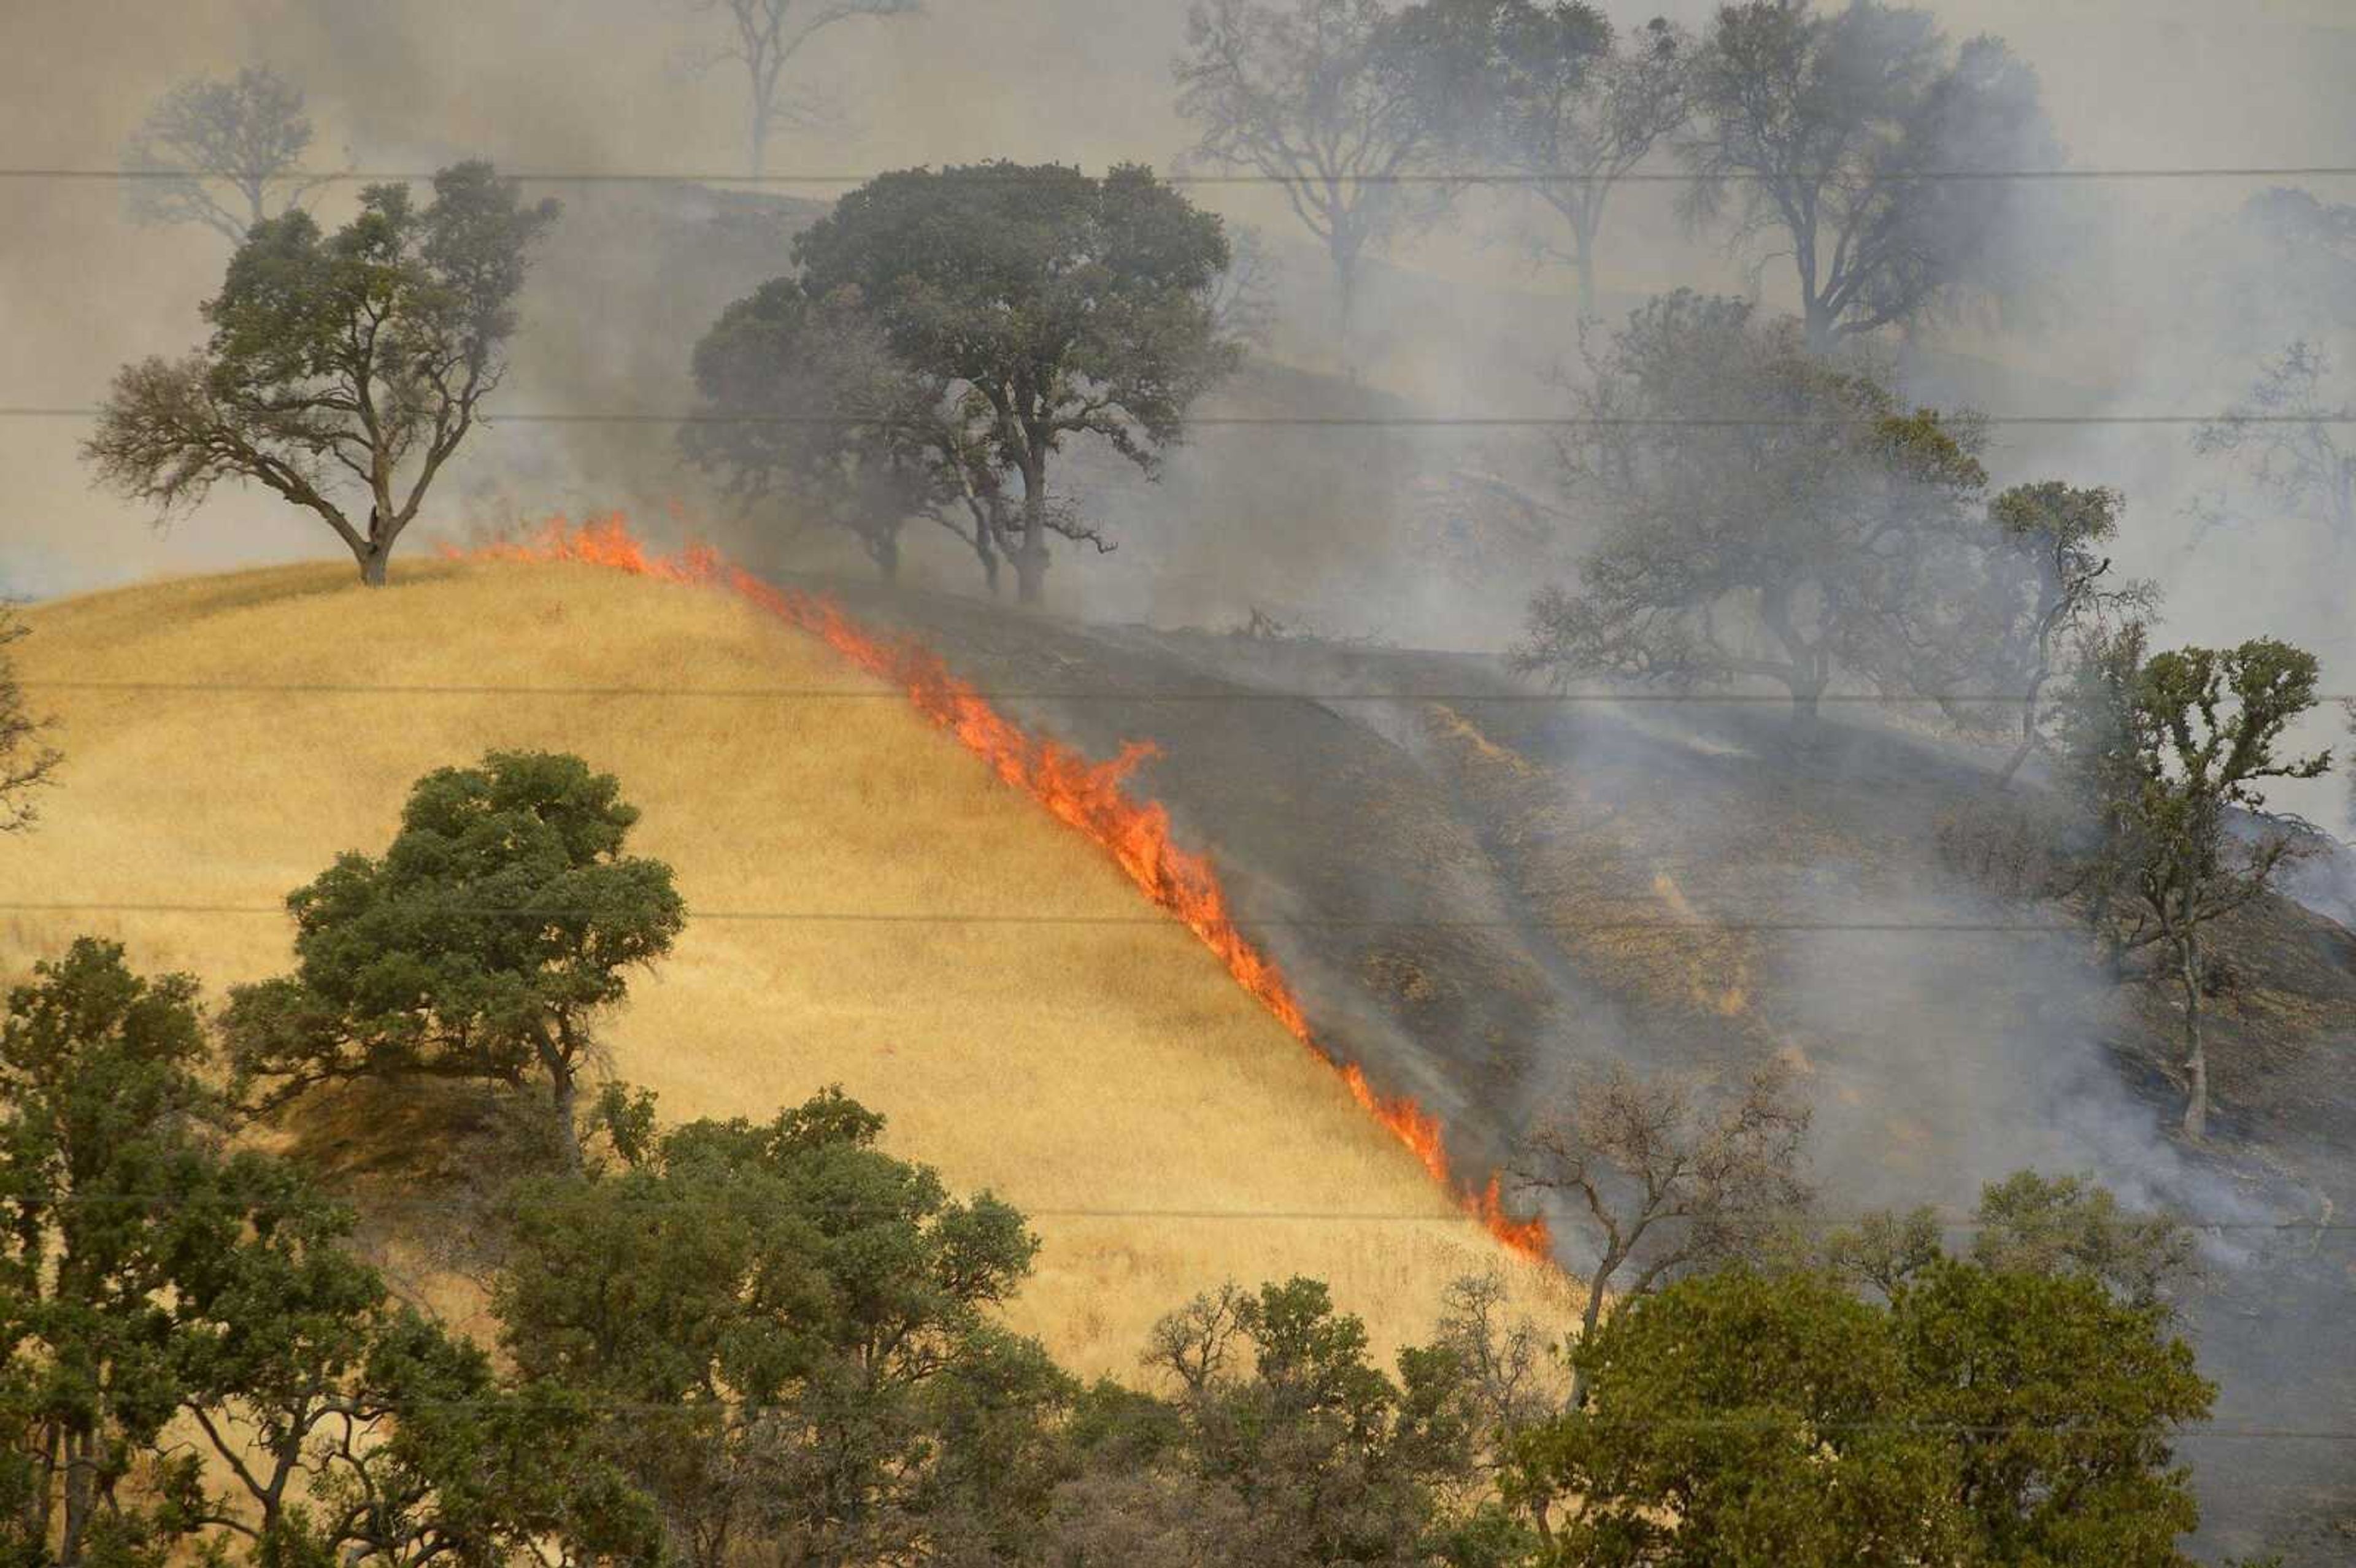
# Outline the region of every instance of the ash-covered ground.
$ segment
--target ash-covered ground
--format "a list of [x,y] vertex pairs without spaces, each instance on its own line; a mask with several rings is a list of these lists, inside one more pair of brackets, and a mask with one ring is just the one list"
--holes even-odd
[[[1939,853],[1940,827],[1987,796],[1987,756],[1874,705],[1836,706],[1804,741],[1777,702],[1556,699],[1480,657],[1335,645],[1311,640],[1084,625],[947,595],[829,583],[869,624],[917,637],[1020,720],[1101,757],[1135,740],[1158,746],[1133,787],[1168,805],[1183,841],[1211,851],[1247,933],[1286,966],[1323,1045],[1441,1117],[1458,1170],[1476,1176],[1507,1163],[1515,1137],[1579,1069],[1610,1061],[1720,1072],[1779,1051],[1805,1065],[1817,1113],[1813,1157],[1829,1214],[1920,1203],[1967,1211],[1982,1184],[2022,1168],[2092,1173],[2128,1200],[2205,1221],[2202,1272],[2184,1305],[2204,1367],[2222,1385],[2214,1422],[2182,1444],[2200,1480],[2204,1555],[2276,1551],[2297,1564],[2346,1562],[2356,1535],[2356,1455],[2327,1436],[2356,1404],[2345,1305],[2356,1278],[2356,936],[2322,912],[2347,869],[2315,860],[2297,883],[2318,907],[2275,898],[2238,918],[2222,941],[2236,981],[2218,1004],[2211,1047],[2217,1109],[2204,1147],[2174,1140],[2173,1014],[2162,997],[2104,978],[2063,911],[1996,897]],[[1576,1220],[1556,1217],[1566,1258],[1580,1262]]]

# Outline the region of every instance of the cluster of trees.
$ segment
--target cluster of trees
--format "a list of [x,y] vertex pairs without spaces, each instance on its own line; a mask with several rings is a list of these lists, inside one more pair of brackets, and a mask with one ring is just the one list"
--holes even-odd
[[1699,38],[1661,20],[1623,33],[1587,0],[1421,0],[1398,11],[1371,0],[1198,0],[1190,12],[1189,48],[1175,65],[1181,114],[1200,127],[1193,157],[1276,182],[1333,262],[1346,357],[1350,309],[1365,258],[1402,229],[1437,216],[1465,188],[1507,176],[1515,192],[1542,205],[1568,238],[1551,250],[1573,266],[1583,307],[1593,312],[1598,240],[1612,191],[1649,159],[1666,155],[1690,178],[1687,215],[1699,227],[1723,223],[1735,248],[1792,261],[1807,343],[1818,349],[1971,295],[2002,293],[2016,285],[2004,237],[2012,181],[1954,176],[2055,166],[2060,156],[2033,73],[1993,37],[1951,45],[1928,12],[1864,0],[1822,14],[1805,0],[1754,0],[1721,6]]
[[1012,562],[1022,602],[1041,597],[1051,534],[1108,550],[1112,545],[1049,485],[1051,464],[1073,439],[1095,440],[1151,475],[1196,398],[1233,365],[1239,346],[1221,329],[1217,288],[1231,259],[1222,224],[1141,165],[1118,165],[1100,179],[1066,166],[992,164],[885,175],[850,193],[793,243],[797,271],[729,306],[695,348],[693,367],[703,406],[680,435],[683,453],[742,503],[774,506],[782,519],[849,530],[889,578],[909,522],[927,520],[959,536],[995,590],[1001,560]]
[[[1039,1248],[1020,1212],[881,1148],[884,1118],[831,1089],[771,1118],[660,1125],[650,1095],[586,1081],[599,1016],[681,928],[669,869],[626,851],[636,816],[613,780],[570,755],[498,752],[419,780],[383,856],[348,855],[288,899],[298,929],[291,973],[242,987],[209,1020],[192,976],[137,975],[118,944],[83,938],[7,995],[0,1034],[0,1552],[63,1568],[160,1568],[167,1563],[661,1564],[939,1564],[946,1568],[1301,1568],[1337,1563],[1453,1568],[1886,1560],[2175,1567],[2196,1513],[2169,1439],[2210,1407],[2171,1307],[2191,1255],[2185,1232],[2078,1179],[2019,1176],[1987,1191],[1958,1256],[1928,1211],[1822,1226],[1804,1171],[1807,1110],[1772,1064],[1734,1088],[1612,1073],[1577,1085],[1528,1137],[1521,1179],[1566,1200],[1597,1257],[1584,1321],[1569,1347],[1513,1310],[1496,1277],[1460,1280],[1430,1341],[1378,1364],[1363,1325],[1309,1278],[1207,1292],[1162,1319],[1141,1354],[1145,1386],[1077,1380],[999,1319]],[[327,1083],[466,1077],[537,1103],[562,1129],[500,1197],[488,1285],[495,1348],[401,1300],[356,1242],[356,1216],[294,1158],[260,1152],[252,1127]]]

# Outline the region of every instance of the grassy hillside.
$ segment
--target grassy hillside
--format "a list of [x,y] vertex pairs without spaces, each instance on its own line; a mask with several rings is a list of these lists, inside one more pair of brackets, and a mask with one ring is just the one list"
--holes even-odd
[[[214,989],[283,967],[290,932],[276,902],[346,848],[380,851],[412,779],[492,747],[566,748],[616,773],[645,815],[634,847],[669,861],[698,919],[608,1031],[618,1075],[659,1091],[667,1115],[766,1115],[831,1081],[890,1115],[893,1147],[1033,1211],[1045,1244],[1038,1274],[1012,1314],[1078,1371],[1129,1371],[1154,1317],[1218,1280],[1320,1275],[1387,1345],[1424,1334],[1451,1277],[1513,1264],[1179,925],[1135,921],[1148,906],[1099,854],[998,784],[956,745],[803,636],[723,596],[576,567],[412,563],[391,590],[365,592],[337,566],[289,568],[137,587],[37,608],[19,661],[39,705],[59,716],[69,764],[35,834],[0,846],[0,902],[215,907],[0,914],[0,967],[12,974],[82,930],[120,935],[142,965],[189,968]],[[1120,923],[1028,927],[737,918],[782,912],[943,912],[1119,916]],[[1250,1211],[1255,1219],[1137,1218],[1105,1211]],[[843,690],[842,699],[724,694],[748,688]],[[566,688],[692,688],[692,695],[579,694]],[[1549,1284],[1523,1266],[1518,1288],[1535,1308]]]

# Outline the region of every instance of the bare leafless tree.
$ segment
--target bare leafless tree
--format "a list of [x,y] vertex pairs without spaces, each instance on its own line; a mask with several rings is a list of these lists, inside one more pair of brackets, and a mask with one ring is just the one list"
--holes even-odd
[[727,25],[727,39],[692,56],[692,63],[703,69],[731,63],[743,71],[746,92],[748,172],[756,177],[766,173],[767,149],[773,133],[782,126],[812,123],[822,118],[816,99],[790,89],[786,77],[795,59],[816,35],[841,22],[862,16],[898,16],[921,13],[921,0],[691,0],[695,11],[718,15]]
[[153,108],[126,145],[122,163],[129,179],[129,207],[134,220],[150,225],[202,224],[240,244],[253,226],[296,207],[326,183],[326,176],[305,173],[300,165],[315,134],[301,88],[268,67],[248,67],[230,79],[191,78],[176,85]]
[[[1621,1066],[1580,1077],[1524,1137],[1514,1171],[1522,1188],[1557,1195],[1570,1214],[1583,1214],[1595,1248],[1587,1275],[1581,1334],[1590,1335],[1622,1305],[1689,1271],[1761,1253],[1790,1217],[1814,1202],[1814,1189],[1804,1176],[1804,1145],[1812,1112],[1795,1092],[1794,1069],[1779,1057],[1751,1071],[1732,1095],[1713,1095],[1705,1081],[1679,1073],[1641,1078]],[[1569,1400],[1583,1404],[1586,1379],[1575,1371]]]
[[52,781],[60,755],[41,739],[49,723],[28,710],[7,648],[27,634],[28,628],[5,606],[0,604],[0,834],[20,831],[30,826],[36,816],[32,792]]

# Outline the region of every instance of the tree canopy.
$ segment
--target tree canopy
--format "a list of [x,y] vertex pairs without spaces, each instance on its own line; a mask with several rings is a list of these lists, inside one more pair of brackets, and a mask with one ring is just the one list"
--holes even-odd
[[444,1557],[489,1563],[545,1542],[565,1562],[637,1554],[647,1540],[642,1511],[600,1474],[574,1400],[503,1389],[483,1352],[394,1301],[378,1274],[347,1249],[354,1215],[325,1199],[288,1163],[227,1145],[232,1108],[206,1080],[216,1075],[188,976],[134,976],[116,945],[84,938],[12,993],[0,1029],[0,1548],[15,1562],[156,1568],[168,1562],[338,1563],[406,1568]]
[[315,134],[300,86],[267,66],[251,66],[229,79],[190,78],[177,84],[151,109],[126,145],[122,164],[130,178],[128,207],[134,220],[150,225],[202,224],[239,245],[257,224],[300,206],[324,181],[301,166]]
[[323,1083],[416,1074],[546,1088],[562,1150],[578,1163],[577,1091],[595,1051],[594,1019],[626,996],[628,971],[665,955],[684,924],[684,908],[665,864],[622,852],[638,812],[621,799],[617,782],[571,755],[493,752],[477,767],[438,769],[413,786],[393,841],[380,859],[350,852],[286,901],[296,923],[294,970],[288,976],[234,988],[223,1022],[238,1070],[265,1085],[264,1104],[280,1104]]
[[1907,321],[1964,292],[2000,293],[2018,281],[2007,272],[2006,227],[2018,198],[2017,180],[1950,176],[2057,167],[2061,155],[2034,73],[1995,37],[1976,37],[1952,50],[1931,12],[1859,0],[1820,14],[1809,0],[1748,0],[1720,7],[1697,55],[1689,81],[1697,124],[1680,151],[1698,176],[1688,209],[1698,221],[1730,214],[1736,244],[1769,232],[1795,272],[1805,333],[1811,347]]
[[1277,183],[1294,215],[1326,251],[1338,289],[1339,343],[1346,364],[1361,264],[1402,226],[1432,213],[1431,190],[1402,181],[1442,145],[1432,107],[1434,64],[1425,40],[1408,40],[1381,0],[1195,0],[1188,11],[1188,50],[1174,63],[1179,114],[1200,128],[1192,158],[1221,167],[1248,170]]
[[49,724],[27,703],[9,647],[27,635],[28,629],[5,604],[0,604],[0,834],[20,831],[31,826],[37,813],[34,791],[53,781],[61,756],[43,737]]
[[1569,250],[1550,241],[1540,247],[1574,268],[1582,312],[1595,314],[1597,248],[1607,205],[1617,186],[1687,123],[1690,39],[1676,26],[1657,16],[1643,27],[1618,33],[1601,10],[1583,0],[1423,0],[1398,18],[1398,48],[1422,57],[1412,79],[1447,152],[1474,169],[1503,168],[1528,177],[1515,190],[1543,203],[1569,231]]
[[725,24],[724,38],[696,61],[706,68],[731,64],[743,72],[747,133],[747,172],[755,177],[766,173],[769,143],[779,129],[819,123],[825,115],[824,96],[791,83],[788,73],[806,47],[821,32],[853,18],[905,16],[922,14],[922,0],[690,0],[695,10],[722,16]]
[[[1236,350],[1215,332],[1210,298],[1230,256],[1220,222],[1140,165],[1119,165],[1099,180],[1071,167],[1000,164],[886,174],[852,191],[794,241],[802,298],[826,303],[852,296],[914,387],[939,394],[929,414],[932,488],[958,494],[991,551],[1012,559],[1023,601],[1039,599],[1048,560],[1046,536],[1098,537],[1050,502],[1050,462],[1072,437],[1091,436],[1151,475],[1162,450],[1181,438],[1190,404],[1233,363]],[[1020,510],[1005,498],[1004,475],[1021,480]],[[876,428],[853,407],[851,428]]]
[[1582,563],[1579,592],[1550,586],[1535,596],[1515,666],[1558,680],[1612,676],[1684,688],[1753,676],[1783,684],[1805,720],[1839,670],[1901,688],[1922,675],[1922,654],[1907,629],[1941,591],[1942,561],[1980,527],[1972,510],[1985,483],[1983,431],[1973,418],[1904,408],[1871,359],[1816,357],[1796,321],[1759,319],[1749,303],[1679,291],[1640,307],[1599,357],[1561,452],[1571,485],[1601,509],[1602,540]]
[[2316,705],[2319,666],[2314,655],[2270,637],[2222,650],[2198,646],[2151,654],[2143,624],[2133,622],[2095,642],[2074,683],[2064,732],[2066,784],[2086,824],[2077,874],[2084,909],[2118,966],[2147,948],[2162,954],[2182,1005],[2184,1135],[2202,1137],[2211,1101],[2202,1008],[2218,978],[2211,964],[2211,926],[2265,892],[2274,875],[2301,847],[2294,834],[2276,827],[2245,843],[2231,831],[2231,814],[2262,808],[2268,780],[2317,778],[2330,767],[2329,751],[2300,756],[2284,749],[2289,727]]
[[1587,1565],[1803,1565],[1882,1562],[2030,1562],[2078,1568],[2179,1568],[2190,1563],[2175,1545],[2198,1518],[2185,1472],[2172,1462],[2170,1434],[2206,1414],[2215,1390],[2195,1373],[2190,1348],[2169,1335],[2162,1309],[2117,1300],[2086,1275],[1997,1270],[1940,1256],[1900,1285],[1885,1307],[1807,1271],[1769,1275],[1740,1268],[1688,1278],[1633,1304],[1573,1351],[1590,1381],[1591,1399],[1523,1440],[1515,1485],[1561,1499],[1546,1563]]
[[[204,348],[178,361],[152,357],[119,370],[83,455],[108,485],[171,517],[193,508],[223,479],[257,483],[323,520],[355,555],[364,583],[382,584],[392,549],[503,378],[529,252],[556,219],[554,200],[530,205],[485,162],[448,166],[434,176],[433,200],[419,207],[406,185],[374,184],[362,190],[359,216],[331,235],[299,209],[255,224],[232,258],[220,293],[202,307],[212,335]],[[364,518],[348,510],[354,491],[367,500]]]
[[673,1552],[699,1568],[717,1568],[758,1544],[794,1563],[895,1561],[931,1537],[941,1477],[926,1461],[954,1467],[991,1434],[964,1400],[994,1397],[1001,1411],[1060,1404],[1067,1381],[1037,1348],[995,1326],[986,1315],[1028,1274],[1037,1245],[1019,1214],[989,1196],[954,1200],[932,1171],[877,1149],[884,1119],[831,1089],[766,1123],[697,1121],[665,1134],[630,1168],[594,1179],[544,1178],[518,1195],[513,1249],[495,1288],[503,1343],[526,1378],[589,1392],[607,1413],[604,1443],[659,1506]]

